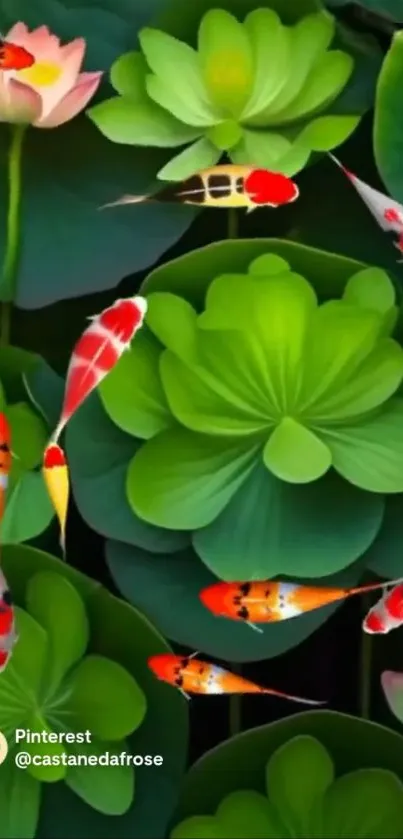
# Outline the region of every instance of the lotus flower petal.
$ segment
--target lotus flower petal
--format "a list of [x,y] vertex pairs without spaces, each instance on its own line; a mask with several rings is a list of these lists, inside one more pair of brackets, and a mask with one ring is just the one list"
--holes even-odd
[[84,109],[95,93],[98,88],[102,74],[99,72],[85,73],[80,75],[77,84],[52,108],[50,108],[47,115],[42,116],[34,122],[35,126],[43,128],[53,128],[65,123],[73,118]]
[[40,96],[28,86],[11,78],[7,83],[4,80],[3,74],[0,74],[0,122],[6,122],[28,124],[32,123],[41,113],[42,103]]
[[391,711],[398,720],[403,723],[403,673],[391,671],[384,671],[381,676],[381,685],[387,702]]
[[[288,29],[289,45],[289,71],[285,78],[285,82],[276,95],[269,100],[259,112],[255,112],[254,124],[262,126],[272,123],[273,115],[283,112],[304,93],[304,88],[313,69],[326,52],[333,38],[335,30],[335,19],[325,11],[303,17],[294,27]],[[248,106],[243,118],[248,122]]]
[[252,91],[254,65],[252,47],[244,27],[233,15],[226,11],[218,9],[214,9],[207,12],[202,19],[198,36],[198,51],[204,82],[213,103],[227,116],[239,116]]
[[270,9],[256,9],[246,17],[244,24],[250,39],[255,62],[254,81],[252,92],[243,112],[242,120],[244,124],[262,124],[256,116],[261,114],[282,91],[292,71],[291,32],[289,27],[283,26],[279,17],[275,11]]
[[216,164],[220,157],[220,152],[207,138],[201,138],[169,161],[158,173],[158,178],[162,180],[175,181],[185,180],[193,174],[201,169],[207,168]]

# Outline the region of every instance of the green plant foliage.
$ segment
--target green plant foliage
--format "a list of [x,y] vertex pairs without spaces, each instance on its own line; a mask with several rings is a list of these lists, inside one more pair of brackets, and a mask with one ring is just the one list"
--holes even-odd
[[377,166],[388,191],[399,202],[403,202],[403,181],[400,150],[401,142],[402,120],[401,110],[398,106],[400,81],[403,68],[403,32],[399,31],[394,37],[390,48],[384,60],[377,84],[375,108],[374,133],[374,150]]
[[[374,12],[385,18],[395,22],[403,22],[403,5],[402,0],[360,0],[358,5],[371,12]],[[327,0],[326,4],[330,10],[342,7],[348,4],[351,0]]]
[[[25,749],[31,757],[49,755],[61,758],[59,763],[44,760],[41,765],[31,764],[26,772],[30,779],[21,783],[21,771],[9,760],[0,767],[1,787],[12,791],[11,808],[8,801],[3,804],[5,830],[0,829],[1,836],[42,837],[60,837],[71,831],[80,836],[151,836],[163,831],[173,805],[171,784],[179,779],[184,766],[186,742],[186,708],[173,691],[168,696],[147,670],[147,656],[167,648],[160,636],[135,610],[111,595],[100,586],[49,555],[31,548],[11,545],[3,550],[3,567],[18,603],[16,621],[19,638],[10,662],[0,681],[0,726],[10,743],[17,728],[51,732],[90,732],[91,743],[20,743],[13,751]],[[163,766],[136,768],[132,766],[73,766],[74,754],[119,754],[123,751],[131,755],[162,754]],[[24,783],[27,788],[27,799],[19,810],[13,809],[14,795],[24,793]],[[113,821],[105,833],[104,815],[121,817],[118,824]],[[158,795],[159,809],[149,814],[148,808],[154,795]],[[43,799],[38,824],[38,803],[40,794]],[[128,643],[129,638],[136,638],[136,645]],[[51,783],[64,780],[63,786]]]
[[[112,288],[127,274],[145,269],[181,237],[194,216],[190,208],[137,208],[132,217],[125,212],[97,212],[100,206],[128,191],[143,193],[152,190],[156,173],[166,158],[161,152],[117,148],[106,140],[82,114],[74,121],[53,131],[30,129],[24,144],[24,216],[22,224],[23,245],[16,302],[24,308],[38,308],[60,300]],[[22,0],[16,5],[0,0],[0,27],[3,34],[19,18],[32,28],[45,23],[62,39],[86,38],[88,46],[85,69],[107,71],[117,56],[134,45],[136,33],[162,5],[160,0],[137,1],[135,10],[127,0],[109,0],[89,5],[83,0],[50,4],[45,0],[36,0],[35,4]],[[7,203],[7,178],[3,167],[0,182],[0,252],[4,253]],[[0,158],[5,165],[9,140],[8,126],[2,126],[0,136]],[[158,230],[158,236],[151,237],[146,234],[151,226]],[[55,218],[59,219],[56,234]]]
[[[128,463],[126,490],[129,503],[137,515],[156,526],[193,531],[193,545],[205,564],[221,579],[263,579],[280,573],[311,577],[334,573],[352,563],[369,547],[378,531],[382,516],[380,492],[401,491],[399,399],[389,400],[402,379],[402,349],[387,336],[395,316],[393,287],[384,273],[300,246],[268,241],[214,244],[154,271],[144,287],[149,299],[148,329],[100,388],[103,405],[116,425],[137,438],[144,436],[145,416],[148,411],[152,435]],[[323,297],[344,296],[318,305],[315,290]],[[385,435],[381,429],[384,422],[396,430]],[[206,309],[199,315],[200,308],[206,291]],[[382,435],[382,458],[377,454]],[[379,363],[385,373],[375,373]],[[338,517],[333,517],[336,497]]]
[[339,836],[396,839],[402,835],[403,825],[403,737],[372,723],[332,712],[321,711],[305,713],[249,731],[226,742],[204,756],[192,767],[187,777],[170,839],[222,839],[230,835],[260,839],[300,837],[332,837]]
[[[341,144],[355,129],[362,113],[370,104],[374,92],[364,91],[360,83],[360,61],[351,41],[341,45],[336,41],[336,19],[313,3],[304,5],[286,0],[273,3],[267,1],[254,11],[229,3],[218,9],[207,3],[197,4],[189,13],[192,23],[198,11],[197,51],[186,41],[158,29],[146,27],[139,34],[141,51],[124,54],[112,67],[111,82],[118,95],[89,109],[89,114],[102,133],[115,143],[173,148],[188,145],[158,172],[159,179],[180,180],[203,168],[216,164],[225,151],[234,163],[268,167],[292,176],[305,167],[313,151],[327,151]],[[174,4],[171,17],[182,30],[188,21],[188,12]],[[348,81],[356,94],[349,98]],[[169,9],[166,20],[169,27]]]
[[12,466],[6,498],[6,508],[0,527],[0,537],[2,544],[12,544],[24,542],[39,536],[49,525],[54,515],[43,480],[40,469],[43,452],[50,432],[41,415],[29,404],[22,383],[22,375],[35,369],[40,360],[37,356],[14,347],[0,348],[0,411],[4,412],[11,429]]
[[[93,394],[69,424],[66,439],[75,502],[88,525],[108,538],[106,552],[109,568],[119,590],[151,620],[165,636],[180,643],[230,661],[245,661],[277,656],[301,642],[320,626],[337,607],[331,606],[277,626],[265,626],[262,634],[255,633],[248,627],[224,620],[218,620],[203,607],[199,600],[199,591],[216,580],[190,546],[191,535],[186,532],[167,530],[149,525],[137,517],[129,506],[125,491],[125,477],[127,465],[139,443],[115,426],[104,410],[98,396]],[[41,406],[51,424],[56,422],[63,388],[62,382],[43,362],[28,378],[30,394]],[[329,579],[335,585],[355,585],[362,571],[361,563],[356,563],[347,570]]]

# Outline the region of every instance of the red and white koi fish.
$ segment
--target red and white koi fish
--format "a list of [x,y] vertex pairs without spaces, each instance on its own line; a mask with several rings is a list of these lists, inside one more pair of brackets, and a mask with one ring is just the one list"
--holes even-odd
[[91,324],[84,332],[74,347],[67,373],[64,400],[60,419],[49,445],[56,444],[68,421],[89,395],[115,366],[125,350],[129,349],[132,339],[143,323],[147,310],[147,303],[144,297],[136,296],[132,298],[118,300],[99,314],[91,318]]
[[1,523],[4,513],[6,501],[6,497],[10,473],[12,464],[11,441],[11,432],[9,424],[4,413],[0,413],[0,523]]
[[222,164],[200,171],[184,181],[170,183],[154,195],[133,196],[127,195],[105,206],[110,207],[126,204],[138,204],[146,202],[174,202],[202,207],[225,208],[246,208],[249,212],[258,207],[270,207],[275,208],[295,201],[299,195],[299,188],[290,178],[280,173],[246,165]]
[[399,628],[403,623],[403,582],[400,582],[390,590],[385,592],[383,596],[369,611],[364,619],[362,626],[365,633],[372,634],[388,634],[391,630]]
[[60,526],[60,543],[64,556],[65,552],[65,545],[66,525],[69,501],[70,484],[69,477],[69,472],[65,456],[61,447],[57,444],[51,444],[45,449],[42,471],[45,484],[53,507],[56,513]]
[[32,66],[35,62],[34,56],[23,47],[4,40],[0,37],[0,71],[22,70]]
[[15,628],[15,621],[14,612],[11,595],[6,581],[4,575],[0,569],[0,673],[4,671],[10,659],[15,644],[18,639]]
[[189,694],[212,695],[253,694],[268,694],[284,698],[291,701],[311,705],[324,705],[324,702],[302,698],[270,688],[264,688],[242,677],[215,665],[197,659],[195,653],[189,656],[181,656],[169,654],[155,655],[148,659],[148,666],[157,678],[179,689],[184,696],[189,699]]
[[328,155],[344,173],[351,183],[377,222],[381,229],[387,232],[394,232],[397,236],[397,240],[393,243],[400,253],[403,253],[403,206],[396,201],[385,194],[371,187],[360,179],[343,165],[333,154]]
[[392,582],[371,584],[346,588],[307,586],[299,583],[270,581],[259,581],[255,582],[220,582],[212,585],[201,591],[199,596],[204,606],[216,616],[243,622],[259,632],[264,631],[255,624],[278,622],[300,616],[305,613],[345,599],[352,596],[381,589],[394,584]]

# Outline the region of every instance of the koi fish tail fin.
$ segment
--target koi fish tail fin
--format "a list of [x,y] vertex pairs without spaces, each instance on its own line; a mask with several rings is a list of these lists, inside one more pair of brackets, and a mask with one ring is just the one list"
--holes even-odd
[[290,701],[313,706],[321,706],[327,704],[326,701],[314,700],[289,694],[284,692],[273,689],[263,689],[262,691],[263,693],[272,695],[289,700]]
[[108,203],[103,205],[98,208],[100,210],[104,210],[104,209],[118,206],[143,203],[149,200],[149,196],[145,195],[141,196],[129,195],[124,195],[119,199],[113,202]]
[[402,583],[403,582],[403,578],[398,578],[398,579],[386,581],[387,582],[369,584],[355,587],[347,591],[347,596],[353,596],[358,594],[362,594],[384,589],[389,587],[393,587]]

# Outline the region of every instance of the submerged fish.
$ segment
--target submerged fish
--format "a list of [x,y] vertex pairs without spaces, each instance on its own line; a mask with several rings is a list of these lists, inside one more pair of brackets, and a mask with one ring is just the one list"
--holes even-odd
[[[364,619],[362,626],[365,633],[372,634],[388,634],[391,630],[399,628],[403,623],[403,583],[400,582],[390,590],[386,591],[382,597],[369,611]],[[388,584],[393,586],[393,583]]]
[[143,323],[147,308],[147,303],[144,297],[137,296],[132,298],[118,300],[99,314],[91,318],[91,324],[84,332],[74,347],[67,373],[64,399],[61,416],[50,442],[56,444],[68,421],[89,395],[115,366],[125,350],[129,349],[132,339]]
[[403,254],[403,206],[396,201],[385,194],[371,187],[346,168],[333,154],[328,155],[344,173],[351,183],[383,231],[396,233],[396,240],[393,245]]
[[178,656],[170,653],[152,656],[148,661],[149,667],[157,678],[170,684],[179,689],[186,698],[190,698],[188,694],[220,695],[243,694],[268,694],[280,697],[303,704],[316,705],[321,705],[326,703],[295,696],[275,689],[262,687],[242,677],[215,665],[196,659],[195,654],[188,656]]
[[15,618],[11,595],[6,580],[2,571],[0,569],[0,673],[4,671],[10,659],[15,644],[18,639],[15,628]]
[[0,523],[2,521],[5,509],[7,491],[12,463],[11,442],[11,432],[9,424],[4,413],[0,413]]
[[394,583],[375,583],[361,586],[346,588],[308,586],[299,583],[285,582],[259,581],[257,582],[221,582],[211,585],[200,592],[200,598],[204,606],[216,616],[225,617],[231,620],[245,622],[255,630],[263,632],[255,623],[269,623],[287,620],[358,594],[378,590]]
[[154,195],[135,196],[127,195],[105,206],[110,207],[126,204],[137,204],[151,201],[156,202],[177,202],[190,205],[219,208],[247,208],[249,212],[258,207],[278,207],[295,201],[299,195],[298,187],[291,179],[280,173],[245,165],[224,164],[203,170],[184,181],[170,183]]

